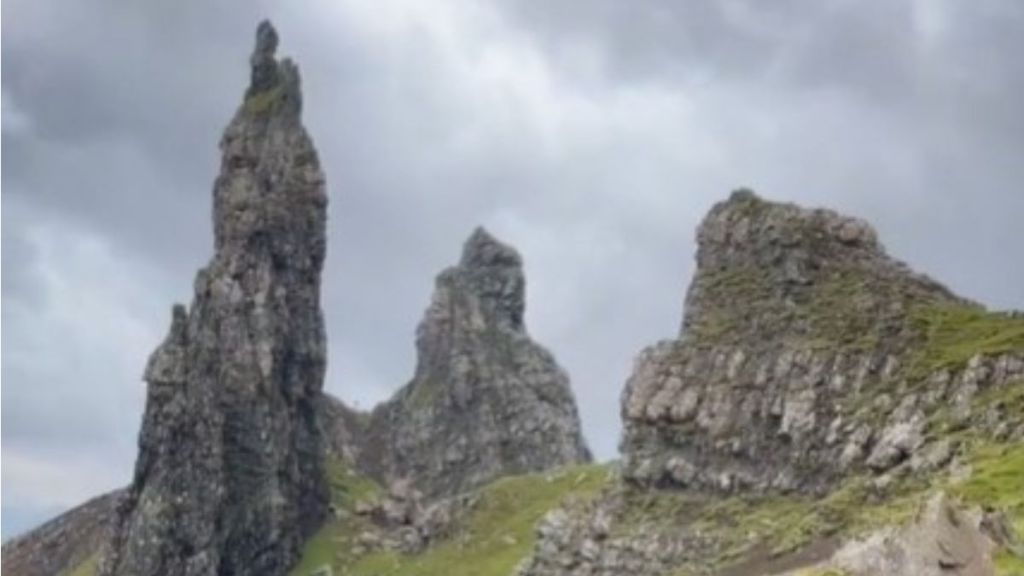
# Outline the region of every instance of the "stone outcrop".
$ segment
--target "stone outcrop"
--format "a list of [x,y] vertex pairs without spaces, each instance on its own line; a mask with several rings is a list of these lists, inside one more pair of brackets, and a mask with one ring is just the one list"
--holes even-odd
[[316,151],[300,120],[302,103],[298,69],[290,60],[275,59],[278,36],[269,22],[260,23],[251,62],[251,81],[242,104],[225,131],[220,146],[224,158],[213,189],[215,253],[210,263],[197,274],[191,307],[175,306],[170,333],[150,358],[145,372],[148,392],[133,483],[120,509],[114,536],[101,564],[101,575],[224,576],[236,574],[284,574],[296,558],[303,542],[321,523],[327,509],[327,488],[323,470],[322,441],[317,416],[325,367],[325,337],[320,305],[320,276],[325,253],[326,192]]
[[[823,493],[844,474],[867,468],[879,474],[906,462],[928,463],[918,453],[926,448],[925,426],[938,407],[949,405],[966,415],[978,392],[1024,378],[1024,346],[1008,341],[988,348],[980,336],[972,346],[957,346],[956,338],[983,331],[983,324],[1012,321],[1011,315],[990,314],[888,256],[868,223],[830,212],[765,201],[744,189],[713,208],[698,229],[697,270],[686,297],[681,337],[657,344],[640,354],[622,397],[624,475],[637,484],[712,489],[722,491],[779,489]],[[1020,419],[995,417],[1007,435],[1024,436]]]
[[94,498],[23,535],[4,543],[2,551],[2,573],[15,576],[49,576],[67,573],[85,563],[94,562],[96,553],[105,542],[116,517],[116,509],[127,493],[123,490],[118,490]]
[[438,275],[432,301],[417,331],[417,366],[414,378],[389,401],[377,407],[369,417],[359,468],[386,485],[398,480],[409,480],[428,499],[461,493],[504,475],[538,471],[562,465],[588,461],[590,457],[581,434],[577,410],[567,376],[549,352],[532,341],[524,326],[525,284],[520,254],[478,228],[465,243],[460,263]]
[[967,510],[956,507],[944,494],[940,493],[932,497],[922,509],[914,521],[904,526],[886,528],[846,544],[826,563],[820,567],[822,572],[830,570],[851,576],[863,576],[912,574],[916,576],[945,576],[952,573],[961,576],[995,576],[992,554],[999,543],[992,536],[985,514],[980,509]]

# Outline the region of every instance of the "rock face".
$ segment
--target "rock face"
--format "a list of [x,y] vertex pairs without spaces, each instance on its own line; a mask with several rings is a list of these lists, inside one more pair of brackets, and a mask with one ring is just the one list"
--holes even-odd
[[918,576],[943,576],[951,573],[964,576],[991,576],[995,574],[991,557],[998,544],[988,534],[985,515],[978,510],[961,510],[954,506],[945,495],[940,493],[932,497],[912,524],[901,527],[891,527],[876,532],[867,537],[848,543],[822,568],[853,576],[872,576],[880,574],[912,574]]
[[322,431],[325,453],[326,457],[335,459],[351,467],[357,466],[362,457],[365,443],[365,431],[368,420],[368,414],[349,407],[342,401],[324,392],[321,402],[317,405],[318,418]]
[[[865,467],[880,473],[911,460],[927,466],[928,457],[941,460],[941,449],[926,447],[926,416],[945,403],[965,414],[979,391],[1000,386],[1024,376],[1024,347],[1008,340],[986,348],[984,324],[996,317],[887,256],[869,224],[831,212],[767,202],[744,189],[713,208],[698,229],[697,272],[687,294],[680,338],[650,347],[639,356],[622,398],[624,475],[640,485],[683,486],[724,491],[778,489],[822,493],[844,474]],[[1020,419],[994,418],[1010,428],[1002,433],[1022,435]],[[957,336],[978,333],[971,346],[956,346]]]
[[102,562],[101,573],[110,576],[153,574],[182,575],[284,574],[295,559],[304,540],[320,524],[326,512],[327,492],[317,411],[325,368],[325,337],[319,302],[320,275],[325,252],[326,194],[317,154],[300,120],[301,98],[298,69],[290,60],[276,61],[277,34],[268,22],[259,25],[249,87],[243,102],[220,142],[224,160],[214,186],[215,256],[196,276],[194,299],[189,309],[176,305],[169,335],[151,356],[145,372],[148,394],[133,482],[119,513],[115,534]]
[[119,490],[92,499],[31,531],[4,544],[2,552],[2,572],[10,575],[21,576],[48,576],[67,573],[79,565],[90,561],[104,542],[113,524],[119,503],[124,499],[125,491]]
[[582,438],[576,407],[567,376],[549,353],[530,339],[524,326],[525,284],[520,254],[478,228],[465,243],[460,263],[438,275],[433,300],[417,330],[418,361],[414,378],[389,401],[373,410],[366,431],[366,445],[359,467],[386,484],[406,478],[428,498],[457,494],[479,486],[502,475],[529,472],[589,460],[590,456]]

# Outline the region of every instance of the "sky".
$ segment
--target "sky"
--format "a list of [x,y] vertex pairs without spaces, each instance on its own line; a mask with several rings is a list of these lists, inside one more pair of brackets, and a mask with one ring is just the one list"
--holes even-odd
[[212,255],[211,192],[219,161],[217,143],[248,82],[247,60],[259,19],[270,17],[281,35],[279,54],[293,56],[303,72],[305,122],[318,148],[331,196],[323,300],[330,348],[326,390],[365,410],[387,397],[413,375],[415,327],[427,305],[436,273],[457,261],[463,241],[478,223],[518,248],[526,261],[528,330],[567,368],[580,407],[585,435],[599,458],[614,458],[620,432],[618,400],[637,352],[678,332],[685,288],[693,271],[694,229],[711,205],[737,187],[750,187],[766,198],[832,208],[871,221],[891,254],[992,308],[1024,308],[1020,231],[1024,216],[1024,58],[1024,4],[1016,0],[846,0],[677,2],[673,0],[474,0],[177,1],[173,2],[5,0],[2,21],[2,538],[8,538],[92,496],[129,483],[144,399],[143,364],[169,326],[171,304],[189,300],[194,273]]

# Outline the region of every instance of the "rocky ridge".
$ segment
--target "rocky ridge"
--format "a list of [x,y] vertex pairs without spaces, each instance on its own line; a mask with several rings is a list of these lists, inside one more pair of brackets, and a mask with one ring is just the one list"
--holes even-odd
[[149,359],[145,374],[148,391],[133,482],[119,510],[110,544],[103,557],[99,573],[108,576],[149,574],[178,575],[284,574],[294,562],[304,541],[320,524],[327,510],[321,435],[316,417],[325,367],[325,333],[319,303],[320,275],[325,253],[326,193],[316,151],[301,122],[301,95],[298,69],[290,60],[275,59],[278,37],[272,26],[266,21],[258,26],[246,99],[225,131],[220,146],[224,158],[214,188],[215,256],[196,276],[194,300],[189,308],[175,305],[170,333]]

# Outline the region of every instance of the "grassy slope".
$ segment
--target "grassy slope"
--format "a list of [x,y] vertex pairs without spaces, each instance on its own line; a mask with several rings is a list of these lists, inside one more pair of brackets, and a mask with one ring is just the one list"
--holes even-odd
[[330,460],[326,465],[333,506],[343,517],[330,522],[323,528],[306,544],[299,564],[290,573],[294,575],[305,575],[324,565],[337,565],[337,559],[345,559],[345,552],[355,545],[355,539],[363,529],[365,521],[354,514],[355,503],[375,497],[380,491],[379,487],[372,481],[353,472],[338,461]]
[[[553,473],[518,476],[501,479],[482,489],[478,500],[453,536],[430,547],[421,553],[409,555],[386,551],[377,551],[355,558],[350,552],[355,539],[365,526],[363,519],[350,516],[329,524],[309,543],[299,566],[292,572],[293,576],[307,576],[323,565],[331,565],[335,573],[356,576],[507,576],[519,562],[532,551],[535,540],[535,525],[546,512],[556,507],[568,496],[583,499],[596,495],[611,479],[608,467],[597,465],[567,468]],[[335,504],[350,510],[359,499],[340,497]]]

